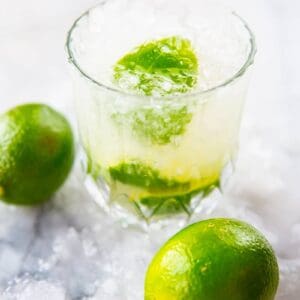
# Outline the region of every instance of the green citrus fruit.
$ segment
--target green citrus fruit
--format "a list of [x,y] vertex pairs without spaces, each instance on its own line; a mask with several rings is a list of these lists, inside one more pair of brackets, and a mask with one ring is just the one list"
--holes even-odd
[[16,204],[29,205],[37,204],[49,198],[62,184],[66,178],[72,166],[74,157],[74,147],[72,130],[67,120],[59,113],[48,106],[41,104],[26,104],[14,108],[0,116],[0,197],[3,201]]
[[207,220],[189,226],[172,237],[158,252],[153,259],[148,269],[145,282],[145,300],[269,300],[274,299],[279,281],[279,275],[276,257],[268,241],[253,227],[243,222],[236,220],[219,218]]
[[114,78],[117,84],[123,89],[137,91],[148,96],[153,95],[170,95],[174,93],[186,93],[196,84],[198,72],[198,61],[197,56],[189,39],[178,36],[172,36],[156,40],[150,41],[137,47],[131,52],[127,54],[118,61],[114,67]]

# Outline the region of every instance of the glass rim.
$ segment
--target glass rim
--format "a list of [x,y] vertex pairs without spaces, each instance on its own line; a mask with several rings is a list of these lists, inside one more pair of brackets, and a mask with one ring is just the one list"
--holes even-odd
[[254,62],[254,58],[257,51],[256,44],[255,36],[253,32],[250,28],[247,22],[238,14],[233,10],[229,13],[238,19],[247,31],[249,35],[250,51],[244,62],[239,70],[223,82],[217,85],[207,89],[192,92],[184,94],[180,94],[164,96],[153,96],[141,95],[133,93],[111,86],[104,84],[90,76],[87,72],[82,69],[80,65],[77,61],[75,56],[71,48],[71,40],[73,32],[77,26],[80,21],[90,13],[94,9],[101,6],[106,4],[110,0],[104,0],[103,2],[99,3],[94,6],[89,8],[74,21],[70,29],[68,30],[67,35],[65,46],[68,58],[68,62],[73,65],[78,72],[86,79],[92,83],[103,89],[105,89],[111,92],[117,93],[127,97],[159,99],[173,99],[185,97],[200,96],[209,93],[213,92],[232,83],[237,79],[244,75],[248,69]]

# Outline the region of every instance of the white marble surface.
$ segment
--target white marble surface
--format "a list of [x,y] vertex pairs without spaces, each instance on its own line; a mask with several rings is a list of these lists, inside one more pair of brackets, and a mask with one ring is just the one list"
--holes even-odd
[[[300,294],[300,200],[298,189],[300,174],[300,142],[299,133],[300,92],[298,74],[300,67],[300,35],[299,0],[226,0],[245,17],[256,32],[259,50],[241,131],[241,149],[236,172],[214,216],[231,216],[249,221],[264,232],[274,247],[279,258],[282,279],[276,300],[298,300]],[[164,231],[158,238],[148,237],[138,231],[122,229],[103,214],[92,201],[85,191],[79,171],[76,167],[69,180],[51,201],[44,206],[37,209],[10,207],[0,203],[0,299],[40,300],[85,299],[121,299],[142,300],[143,278],[146,267],[156,249],[169,233]],[[31,101],[43,101],[66,113],[73,122],[72,92],[64,50],[65,34],[73,19],[97,1],[93,0],[62,0],[41,1],[1,0],[0,12],[0,112],[19,103]]]

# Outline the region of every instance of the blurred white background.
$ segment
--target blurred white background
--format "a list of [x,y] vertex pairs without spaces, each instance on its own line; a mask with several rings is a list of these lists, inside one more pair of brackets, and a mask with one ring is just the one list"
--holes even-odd
[[[247,220],[264,232],[274,247],[278,255],[281,269],[281,282],[277,298],[281,300],[298,300],[300,293],[300,199],[298,190],[300,174],[300,120],[299,54],[300,50],[300,2],[296,0],[226,0],[225,2],[237,10],[248,22],[257,36],[258,52],[241,131],[241,149],[236,173],[221,204],[214,214],[220,216],[231,216]],[[117,229],[97,208],[83,189],[80,176],[76,169],[71,178],[51,203],[40,209],[13,208],[0,204],[0,299],[42,300],[79,299],[142,299],[143,279],[146,266],[158,245],[137,232]],[[35,101],[48,103],[65,113],[74,122],[71,81],[69,77],[64,46],[66,33],[75,18],[98,1],[92,0],[43,0],[2,0],[0,10],[0,112],[19,103]]]

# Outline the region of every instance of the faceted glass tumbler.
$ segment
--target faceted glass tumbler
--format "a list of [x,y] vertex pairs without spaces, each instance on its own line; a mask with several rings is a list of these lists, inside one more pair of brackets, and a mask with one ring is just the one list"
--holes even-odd
[[[95,199],[103,209],[111,215],[128,223],[153,222],[167,221],[173,218],[188,218],[201,207],[202,199],[209,196],[213,190],[221,187],[228,169],[232,169],[237,152],[240,122],[249,79],[248,71],[253,62],[255,51],[254,37],[247,25],[239,16],[229,10],[217,7],[205,6],[206,1],[178,1],[176,5],[167,5],[175,2],[166,0],[149,3],[149,10],[142,6],[142,1],[113,0],[104,2],[86,12],[76,20],[68,34],[67,47],[73,82],[79,131],[83,150],[83,157],[86,174],[86,184]],[[215,51],[223,67],[213,66],[210,70],[213,84],[194,90],[189,93],[164,96],[151,96],[137,95],[120,89],[109,82],[111,63],[127,51],[131,49],[130,45],[139,45],[138,41],[146,41],[157,36],[171,35],[178,34],[189,36],[192,40],[199,35],[205,49],[205,36],[211,45],[205,50],[209,53]],[[232,39],[232,44],[224,41],[223,49],[213,47],[215,40],[223,34]],[[235,60],[235,56],[240,58],[238,67],[230,75],[230,63]],[[205,65],[205,53],[199,63],[200,67]],[[177,21],[186,16],[182,24]],[[223,71],[228,64],[228,72]]]

